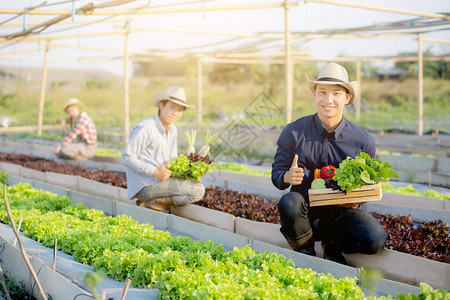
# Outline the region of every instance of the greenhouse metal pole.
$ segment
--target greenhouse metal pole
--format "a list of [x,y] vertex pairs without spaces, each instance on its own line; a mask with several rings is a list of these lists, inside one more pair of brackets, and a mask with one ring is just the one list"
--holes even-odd
[[289,10],[289,2],[286,0],[284,4],[285,12],[285,98],[285,123],[287,124],[292,121],[292,101],[293,95],[292,86],[293,88],[292,80],[293,76],[292,65],[291,48],[290,33]]
[[45,99],[45,94],[46,84],[47,72],[48,54],[49,46],[50,42],[47,42],[46,44],[44,60],[43,73],[42,77],[41,90],[39,106],[38,121],[38,133],[37,131],[38,136],[42,136],[43,116],[44,105]]
[[203,74],[202,69],[202,60],[200,57],[197,61],[197,69],[198,83],[197,88],[198,96],[197,119],[199,124],[203,123],[202,122],[202,88],[203,82],[202,78]]
[[124,139],[125,143],[128,143],[129,139],[129,90],[128,71],[129,55],[128,51],[129,31],[129,20],[127,20],[125,24],[126,31],[125,34],[124,57]]
[[419,112],[418,127],[418,136],[422,136],[423,134],[423,63],[422,42],[422,35],[420,32],[418,35],[418,94],[419,104],[418,108]]
[[[358,56],[356,63],[356,79],[360,84],[362,87],[362,83],[361,64],[361,60]],[[360,98],[361,93],[361,89],[360,88],[359,95],[360,93],[359,97],[355,98],[358,100],[355,103],[356,115],[355,117],[357,122],[360,120],[361,102],[361,96]]]

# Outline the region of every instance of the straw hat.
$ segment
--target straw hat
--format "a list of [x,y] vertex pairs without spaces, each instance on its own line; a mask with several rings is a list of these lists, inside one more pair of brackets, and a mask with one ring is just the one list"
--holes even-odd
[[154,97],[154,105],[157,106],[160,101],[164,100],[168,100],[173,102],[179,105],[186,107],[186,109],[194,107],[194,105],[188,105],[186,102],[185,90],[183,88],[179,87],[171,86],[172,87],[168,87],[166,91],[157,93]]
[[67,112],[67,108],[71,106],[78,106],[78,107],[81,113],[84,107],[83,103],[78,100],[79,99],[73,98],[71,98],[67,100],[65,106],[63,107],[63,111]]
[[358,99],[360,94],[360,86],[359,82],[355,81],[349,82],[348,75],[346,69],[342,66],[336,63],[331,62],[327,63],[320,73],[315,81],[311,80],[310,81],[307,75],[307,80],[310,90],[313,91],[317,84],[328,84],[332,85],[336,84],[345,87],[349,91],[352,96],[350,100],[347,104],[348,105],[353,103],[354,99]]

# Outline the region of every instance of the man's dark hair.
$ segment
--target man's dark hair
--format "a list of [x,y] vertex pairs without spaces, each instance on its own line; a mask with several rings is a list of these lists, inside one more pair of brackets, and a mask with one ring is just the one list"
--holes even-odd
[[158,104],[158,117],[160,115],[161,109],[159,107],[159,103],[162,103],[164,107],[166,105],[169,100],[161,100]]

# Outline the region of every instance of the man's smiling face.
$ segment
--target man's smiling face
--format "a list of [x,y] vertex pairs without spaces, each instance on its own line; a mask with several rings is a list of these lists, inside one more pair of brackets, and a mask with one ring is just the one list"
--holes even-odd
[[330,120],[339,119],[338,122],[342,118],[343,112],[345,106],[350,100],[352,96],[345,88],[339,85],[317,84],[313,92],[314,98],[320,120]]

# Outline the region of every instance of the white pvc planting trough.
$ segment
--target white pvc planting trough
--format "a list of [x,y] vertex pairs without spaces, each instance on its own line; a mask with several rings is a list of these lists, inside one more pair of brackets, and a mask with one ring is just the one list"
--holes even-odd
[[[261,252],[266,251],[275,252],[283,255],[288,259],[292,259],[297,267],[310,268],[321,273],[329,273],[338,278],[347,277],[360,277],[361,285],[365,284],[360,276],[358,269],[318,258],[309,256],[247,236],[210,226],[175,215],[142,208],[120,201],[103,198],[95,197],[45,183],[25,180],[12,174],[9,179],[9,184],[15,184],[19,182],[26,181],[45,190],[58,191],[60,196],[71,196],[73,203],[82,202],[88,207],[96,208],[101,204],[112,209],[106,208],[107,213],[111,211],[113,216],[125,214],[142,223],[152,224],[155,228],[169,231],[175,234],[188,235],[195,239],[211,240],[228,248],[250,246],[257,251]],[[56,262],[56,272],[50,267],[53,263],[53,249],[46,248],[30,239],[23,237],[27,253],[33,262],[35,270],[39,270],[39,278],[45,291],[51,294],[55,300],[62,299],[73,299],[77,294],[90,295],[91,289],[83,285],[84,274],[92,271],[92,267],[83,265],[74,261],[72,257],[58,251]],[[29,288],[34,285],[17,247],[12,246],[13,234],[9,226],[0,223],[0,243],[5,243],[5,249],[0,255],[3,261],[8,261],[1,266],[13,277],[24,281]],[[376,286],[378,295],[394,295],[398,293],[410,293],[417,294],[421,292],[418,287],[386,279],[380,279]],[[122,292],[123,284],[109,278],[105,278],[98,285],[97,290],[99,294],[105,291],[107,298],[119,299]],[[136,289],[130,287],[126,299],[156,299],[157,290]],[[270,231],[276,232],[276,225],[263,223],[264,228],[272,227]],[[240,220],[244,222],[239,225],[247,226],[247,220]],[[265,232],[270,236],[273,232]],[[38,296],[35,288],[34,295]]]
[[[376,255],[371,256],[359,254],[347,255],[348,264],[358,267],[364,266],[370,268],[381,270],[390,279],[418,286],[419,282],[426,282],[435,288],[447,288],[450,284],[450,265],[425,259],[399,252],[385,249]],[[292,251],[279,230],[280,225],[253,221],[235,217],[229,214],[194,205],[187,205],[172,209],[170,216],[177,216],[194,221],[193,224],[204,224],[210,226],[223,233],[227,232],[262,242],[296,253]],[[151,210],[140,208],[120,200],[96,196],[81,192],[58,187],[50,184],[14,176],[10,176],[9,183],[14,184],[21,181],[27,181],[37,187],[58,193],[60,195],[69,195],[73,202],[81,202],[88,207],[102,210],[109,215],[128,214],[140,222],[151,222],[144,217],[150,213],[160,215],[160,213]],[[214,239],[215,234],[208,231],[203,235],[194,235],[195,238]],[[328,269],[329,265],[318,269],[312,268],[316,271],[334,273]],[[321,249],[318,242],[315,249],[321,256]],[[165,228],[160,219],[155,226]],[[319,259],[324,263],[334,265],[335,263]],[[184,232],[182,227],[172,229]],[[335,264],[340,268],[345,266]],[[157,221],[152,217],[152,222]]]
[[[83,282],[85,274],[93,273],[93,268],[75,261],[72,256],[66,254],[57,250],[55,270],[53,270],[53,249],[47,248],[36,242],[22,235],[21,238],[27,253],[29,259],[35,271],[45,293],[51,295],[53,300],[65,300],[70,299],[92,297],[92,286],[86,287]],[[0,243],[3,247],[0,255],[3,270],[7,272],[9,277],[25,283],[25,286],[29,292],[33,289],[33,295],[36,299],[40,299],[40,294],[22,256],[17,242],[13,247],[13,241],[15,237],[11,227],[7,225],[0,223]],[[110,278],[104,277],[98,284],[96,289],[100,296],[105,291],[107,298],[119,299],[122,294],[124,283],[116,281]],[[129,287],[127,291],[126,298],[131,300],[144,299],[157,299],[158,290],[152,289],[141,289]]]

